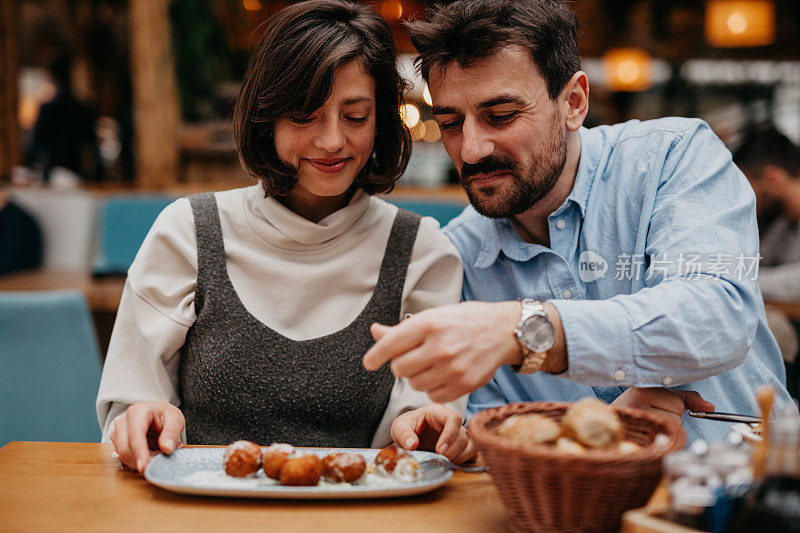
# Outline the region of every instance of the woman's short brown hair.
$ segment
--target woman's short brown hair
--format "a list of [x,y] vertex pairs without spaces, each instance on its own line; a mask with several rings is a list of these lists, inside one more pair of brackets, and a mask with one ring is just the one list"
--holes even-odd
[[401,118],[399,109],[406,84],[397,72],[395,47],[391,31],[385,21],[370,7],[340,0],[309,0],[285,8],[270,19],[247,69],[236,104],[233,121],[234,133],[241,164],[254,177],[261,180],[267,197],[285,193],[297,182],[296,169],[280,160],[276,152],[273,134],[275,121],[283,117],[301,116],[310,114],[323,105],[331,93],[333,77],[336,69],[352,61],[362,61],[365,70],[375,81],[376,134],[373,153],[368,162],[356,178],[354,185],[371,194],[390,191],[407,166],[411,150],[410,133]]

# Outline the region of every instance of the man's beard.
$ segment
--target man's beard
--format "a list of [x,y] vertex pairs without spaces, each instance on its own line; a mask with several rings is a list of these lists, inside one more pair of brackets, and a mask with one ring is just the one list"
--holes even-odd
[[[557,128],[542,152],[542,159],[525,168],[511,158],[493,154],[475,164],[464,163],[459,179],[467,194],[469,201],[480,214],[492,218],[499,218],[515,216],[526,211],[551,192],[564,168],[567,156],[566,141],[563,134],[559,137]],[[512,183],[508,186],[499,187],[491,185],[477,188],[468,178],[480,173],[489,173],[497,171],[506,171],[510,175]]]

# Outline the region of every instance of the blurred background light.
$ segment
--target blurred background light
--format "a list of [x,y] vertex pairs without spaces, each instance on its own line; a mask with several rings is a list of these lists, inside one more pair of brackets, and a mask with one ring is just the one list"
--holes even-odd
[[424,130],[422,137],[424,141],[431,143],[438,141],[441,137],[440,131],[438,125],[435,120],[430,119],[423,122]]
[[384,18],[391,21],[398,20],[402,18],[403,12],[403,6],[401,2],[396,0],[385,0],[382,5],[381,12]]
[[426,128],[425,123],[417,121],[417,122],[414,126],[409,128],[410,132],[412,141],[419,141],[423,139],[426,133]]
[[706,3],[705,24],[705,39],[711,46],[723,48],[734,47],[753,47],[769,45],[775,42],[776,26],[775,3],[768,0],[711,0]]
[[420,121],[421,116],[419,108],[415,104],[411,103],[406,103],[401,106],[400,111],[401,117],[404,122],[408,128],[414,128]]
[[262,5],[259,0],[243,0],[242,4],[245,9],[249,11],[259,11],[262,9]]
[[643,91],[651,87],[652,83],[651,66],[651,56],[645,51],[638,48],[618,48],[607,51],[603,58],[603,64],[607,87],[612,90],[624,92],[635,91]]
[[425,84],[423,90],[423,100],[427,105],[432,106],[432,100],[429,88],[427,84]]

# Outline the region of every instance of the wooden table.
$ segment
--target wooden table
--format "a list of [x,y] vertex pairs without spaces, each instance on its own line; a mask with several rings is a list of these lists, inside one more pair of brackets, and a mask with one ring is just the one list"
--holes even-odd
[[94,279],[89,272],[78,270],[53,270],[41,269],[8,274],[0,276],[0,291],[28,291],[73,289],[82,292],[86,297],[90,307],[94,311],[116,313],[121,297],[125,281],[124,277],[109,277]]
[[112,457],[113,446],[105,444],[26,442],[13,442],[0,449],[0,531],[26,532],[41,531],[130,531],[138,533],[157,531],[232,531],[292,531],[361,533],[374,531],[411,533],[455,531],[459,533],[508,531],[510,526],[498,495],[487,474],[469,474],[457,472],[444,487],[425,495],[387,500],[376,500],[316,502],[211,498],[175,494],[149,484],[140,475],[121,470]]

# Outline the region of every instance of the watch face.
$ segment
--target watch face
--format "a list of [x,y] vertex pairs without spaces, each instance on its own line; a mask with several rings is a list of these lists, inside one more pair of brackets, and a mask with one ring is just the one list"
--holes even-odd
[[521,329],[522,335],[522,340],[533,352],[544,352],[552,348],[555,340],[555,332],[553,326],[546,317],[539,315],[535,315],[528,318],[523,324]]

